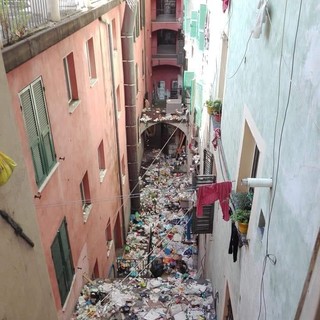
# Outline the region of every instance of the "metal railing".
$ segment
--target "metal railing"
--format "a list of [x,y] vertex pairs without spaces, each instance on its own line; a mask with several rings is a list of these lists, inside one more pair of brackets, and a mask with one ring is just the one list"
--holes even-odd
[[60,19],[70,15],[82,9],[85,5],[85,0],[50,0],[50,8],[48,4],[49,2],[45,0],[0,0],[0,39],[4,45],[13,43],[23,38],[38,28],[47,24],[52,18],[52,11],[55,4],[57,6],[58,14],[58,18],[55,18],[55,21],[59,21]]

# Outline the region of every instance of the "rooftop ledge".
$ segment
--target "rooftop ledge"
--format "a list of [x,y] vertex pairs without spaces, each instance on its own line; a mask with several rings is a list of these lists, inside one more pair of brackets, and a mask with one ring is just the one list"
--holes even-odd
[[48,24],[41,26],[33,31],[33,33],[11,45],[4,47],[2,51],[5,68],[7,73],[54,45],[97,19],[115,7],[121,4],[122,0],[111,0],[106,3],[103,1],[95,3],[95,7],[90,8],[86,11],[80,11],[58,22],[49,22]]

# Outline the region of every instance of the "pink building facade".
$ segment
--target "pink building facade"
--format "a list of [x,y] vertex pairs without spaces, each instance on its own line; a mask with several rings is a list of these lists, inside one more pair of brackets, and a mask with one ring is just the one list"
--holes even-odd
[[[70,31],[80,20],[75,20],[72,27],[65,25],[60,28],[60,40],[52,40],[49,33],[30,37],[28,42],[21,41],[16,48],[8,47],[4,49],[5,63],[15,119],[17,125],[27,169],[25,173],[29,178],[31,191],[34,196],[34,203],[56,308],[60,319],[69,319],[86,278],[105,277],[115,277],[116,250],[122,248],[125,240],[127,226],[131,209],[127,157],[125,102],[122,65],[121,30],[125,3],[119,5],[118,1],[111,1],[108,6],[96,11],[91,17],[83,16],[87,23],[75,30]],[[31,55],[21,64],[12,62],[12,54],[22,48],[28,46],[30,50],[37,43],[47,47]],[[144,83],[140,82],[141,90],[139,105],[143,105]],[[137,59],[138,69],[142,70],[142,57]]]
[[179,98],[180,94],[179,90],[182,86],[182,73],[184,61],[184,38],[182,32],[183,0],[151,0],[151,24],[149,32],[151,60],[152,87],[153,97],[155,99],[163,100],[171,98]]

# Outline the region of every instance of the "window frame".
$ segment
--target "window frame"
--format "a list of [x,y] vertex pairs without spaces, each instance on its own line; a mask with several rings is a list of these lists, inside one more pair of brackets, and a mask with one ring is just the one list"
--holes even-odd
[[79,98],[77,82],[73,51],[67,55],[63,58],[63,62],[65,78],[67,92],[67,96],[69,107],[69,112],[71,113],[76,109],[80,102]]
[[[23,115],[27,136],[31,153],[35,174],[35,178],[37,186],[40,187],[45,181],[55,166],[57,162],[50,121],[43,83],[42,77],[39,77],[22,90],[19,93],[20,104]],[[25,94],[28,93],[28,100],[26,99]]]
[[100,183],[102,183],[106,174],[107,169],[106,171],[105,158],[104,146],[104,142],[102,139],[98,147],[98,161],[99,173],[99,177]]
[[90,86],[93,86],[95,82],[96,84],[97,78],[97,74],[96,63],[95,54],[93,37],[89,38],[86,43],[86,48],[88,65],[88,69],[90,84]]
[[122,182],[123,186],[125,184],[126,176],[126,169],[125,158],[123,154],[121,161],[121,172]]
[[[64,218],[51,245],[51,254],[57,281],[61,302],[62,307],[66,301],[70,291],[75,273],[71,247],[69,238],[66,218]],[[59,263],[59,259],[62,265],[58,265]],[[59,252],[55,252],[58,248]],[[63,229],[65,234],[63,236]],[[59,254],[59,256],[56,255]]]
[[80,191],[82,210],[84,222],[87,222],[88,218],[92,208],[92,205],[90,193],[90,187],[89,183],[88,172],[86,171],[80,183]]

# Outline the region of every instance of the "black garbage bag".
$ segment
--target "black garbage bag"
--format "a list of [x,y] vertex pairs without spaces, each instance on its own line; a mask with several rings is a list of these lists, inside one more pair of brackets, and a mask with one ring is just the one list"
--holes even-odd
[[152,261],[150,269],[151,272],[154,277],[161,277],[164,272],[164,266],[163,259],[161,258],[157,258]]

